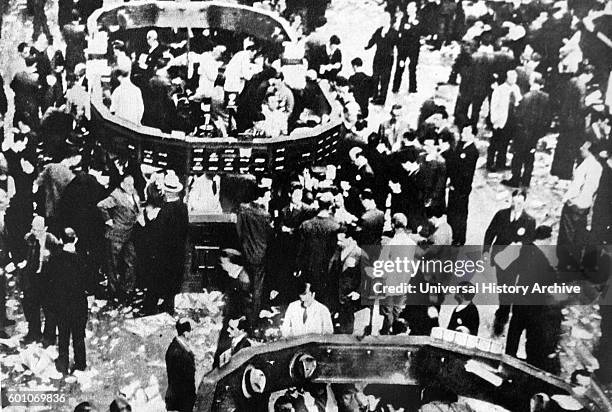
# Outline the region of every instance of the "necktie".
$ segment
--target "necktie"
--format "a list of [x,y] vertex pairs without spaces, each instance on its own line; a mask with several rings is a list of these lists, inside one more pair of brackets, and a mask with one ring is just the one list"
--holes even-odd
[[303,319],[303,323],[305,324],[307,320],[308,316],[307,312],[307,308],[305,307],[304,306]]
[[516,97],[514,91],[512,91],[511,90],[509,99],[510,103],[510,108],[513,108],[515,106],[516,102]]

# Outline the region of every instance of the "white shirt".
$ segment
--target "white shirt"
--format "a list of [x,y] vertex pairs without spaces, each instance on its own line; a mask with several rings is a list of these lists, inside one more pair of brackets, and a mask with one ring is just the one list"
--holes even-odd
[[573,179],[569,186],[565,196],[565,199],[581,209],[587,209],[592,207],[595,195],[597,191],[603,168],[594,156],[588,156],[574,171]]
[[[309,334],[333,334],[333,326],[330,312],[326,306],[315,300],[308,308],[304,308],[301,301],[297,300],[289,304],[281,328],[282,337],[291,337]],[[303,319],[305,309],[307,314],[306,322],[304,323]]]
[[288,126],[288,115],[284,112],[280,110],[270,110],[267,105],[262,105],[262,113],[265,118],[261,123],[258,128],[262,130],[267,137],[278,137],[282,134],[286,134]]
[[121,118],[136,124],[140,124],[144,111],[144,105],[140,89],[127,79],[126,81],[117,87],[112,94],[111,99],[112,100],[110,110],[112,113]]
[[199,84],[196,93],[208,97],[212,97],[215,82],[217,78],[222,62],[216,60],[211,52],[206,52],[200,55],[198,72],[199,76]]
[[240,93],[244,86],[246,80],[250,80],[254,73],[253,64],[251,63],[249,51],[243,50],[235,54],[226,66],[225,73],[225,84],[224,89],[228,92]]
[[505,82],[498,86],[493,92],[491,98],[490,117],[494,128],[499,129],[504,128],[508,119],[511,92],[513,92],[515,96],[515,108],[521,100],[521,94],[518,85],[510,85]]

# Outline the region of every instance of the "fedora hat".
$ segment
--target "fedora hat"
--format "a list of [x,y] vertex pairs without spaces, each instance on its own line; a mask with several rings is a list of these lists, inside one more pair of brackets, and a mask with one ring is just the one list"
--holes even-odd
[[174,172],[170,171],[165,175],[163,183],[163,191],[177,193],[183,190],[183,186],[180,181],[178,177]]

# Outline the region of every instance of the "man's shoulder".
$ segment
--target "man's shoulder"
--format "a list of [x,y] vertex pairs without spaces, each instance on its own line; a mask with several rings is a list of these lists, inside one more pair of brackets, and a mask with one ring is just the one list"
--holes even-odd
[[322,314],[331,316],[331,314],[328,308],[322,303],[316,300],[313,303],[313,305],[315,305],[316,310]]
[[497,211],[492,220],[492,222],[497,220],[507,218],[508,220],[511,214],[511,209],[509,206],[508,208],[504,208]]
[[301,306],[301,301],[299,300],[297,300],[290,303],[289,304],[287,308],[286,315],[287,313],[296,312]]

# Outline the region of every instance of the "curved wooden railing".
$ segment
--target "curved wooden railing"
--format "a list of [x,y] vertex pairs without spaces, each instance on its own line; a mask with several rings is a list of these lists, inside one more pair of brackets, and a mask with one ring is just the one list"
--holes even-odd
[[[308,353],[317,360],[317,371],[314,381],[325,383],[359,383],[401,385],[415,386],[419,383],[410,368],[418,351],[427,350],[430,356],[439,360],[443,366],[437,379],[460,395],[496,404],[511,410],[522,410],[534,394],[541,392],[552,394],[572,394],[572,387],[561,379],[508,355],[488,352],[425,336],[370,336],[363,338],[347,335],[310,335],[302,337],[278,341],[261,346],[246,348],[239,352],[223,367],[212,371],[203,377],[198,389],[196,411],[216,411],[225,392],[233,388],[240,388],[242,376],[246,367],[253,362],[269,364],[266,393],[270,393],[294,386],[296,382],[289,376],[289,365],[296,352]],[[492,367],[503,380],[500,386],[496,386],[476,375],[466,371],[465,365],[471,359]],[[586,396],[576,397],[589,411],[606,411],[605,402],[591,390]]]
[[[289,136],[243,140],[235,138],[197,137],[176,133],[165,133],[158,129],[134,124],[111,114],[104,104],[100,77],[92,76],[90,80],[92,115],[92,129],[97,137],[108,147],[121,151],[134,151],[143,163],[158,167],[175,169],[180,175],[191,175],[207,171],[216,173],[275,172],[291,167],[318,162],[333,154],[340,139],[342,126],[341,114],[336,111],[326,83],[322,83],[321,91],[329,106],[330,113],[328,122],[315,127],[296,130]],[[161,1],[157,2],[133,2],[107,6],[94,12],[88,21],[88,28],[92,36],[101,31],[114,32],[118,30],[130,30],[148,27],[162,27],[219,28],[238,31],[269,41],[272,37],[293,41],[295,37],[287,22],[269,12],[229,3],[205,2],[191,2],[181,3]]]

